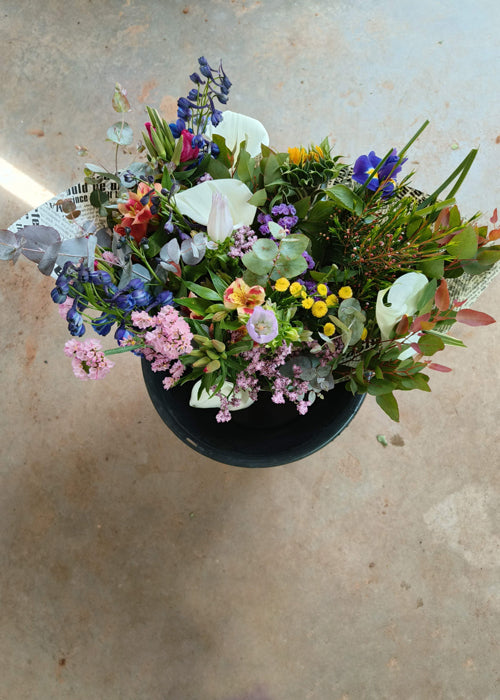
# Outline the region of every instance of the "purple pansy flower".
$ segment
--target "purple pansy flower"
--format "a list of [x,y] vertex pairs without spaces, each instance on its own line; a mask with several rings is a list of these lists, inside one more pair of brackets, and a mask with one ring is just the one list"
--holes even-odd
[[273,311],[265,309],[258,305],[254,310],[246,326],[248,333],[253,340],[260,344],[264,344],[273,340],[278,334],[278,323],[275,315]]
[[[387,197],[394,191],[395,185],[395,179],[407,159],[403,159],[403,161],[397,166],[398,156],[395,148],[378,171],[372,178],[366,187],[373,192],[382,186],[382,196]],[[361,184],[364,184],[379,164],[382,159],[377,156],[373,150],[367,155],[363,155],[358,158],[354,165],[352,179]]]

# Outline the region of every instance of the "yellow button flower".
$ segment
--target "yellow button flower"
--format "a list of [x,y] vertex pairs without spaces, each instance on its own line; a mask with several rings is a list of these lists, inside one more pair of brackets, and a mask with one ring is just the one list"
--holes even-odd
[[274,289],[279,292],[283,292],[287,290],[290,285],[290,284],[289,280],[283,277],[276,280]]
[[327,286],[324,284],[318,284],[317,287],[317,293],[321,296],[326,297],[328,292]]
[[327,296],[326,300],[325,300],[328,307],[330,308],[338,304],[338,299],[336,295],[335,294],[331,294]]
[[290,291],[291,296],[297,297],[301,295],[302,290],[302,286],[301,284],[297,282],[293,282],[290,286],[289,292]]
[[311,309],[311,308],[314,304],[315,303],[313,298],[311,297],[307,297],[303,299],[302,303],[302,307],[306,309]]
[[315,301],[313,305],[312,306],[311,311],[314,316],[318,318],[320,318],[326,315],[328,311],[328,307],[324,301]]
[[365,327],[362,332],[361,336],[361,340],[364,341],[366,338],[368,334],[367,328]]
[[323,330],[324,335],[328,336],[328,337],[332,336],[335,332],[336,328],[334,324],[330,322],[329,322],[324,325]]
[[354,295],[350,286],[344,286],[339,290],[338,295],[341,299],[348,299],[350,298]]

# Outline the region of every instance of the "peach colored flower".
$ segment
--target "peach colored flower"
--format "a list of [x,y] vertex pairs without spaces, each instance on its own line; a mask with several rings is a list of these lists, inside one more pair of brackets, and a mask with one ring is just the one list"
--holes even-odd
[[161,183],[155,183],[154,189],[145,183],[141,182],[137,189],[137,193],[130,192],[128,201],[119,203],[117,207],[119,212],[123,215],[122,222],[114,227],[114,231],[120,235],[126,235],[126,228],[130,228],[130,233],[138,244],[146,236],[148,225],[153,216],[151,209],[151,197],[157,192],[161,190]]
[[265,291],[263,287],[256,285],[251,287],[245,283],[242,278],[238,278],[225,289],[223,298],[224,306],[229,309],[237,309],[238,315],[245,314],[251,314],[255,307],[262,305],[265,299]]

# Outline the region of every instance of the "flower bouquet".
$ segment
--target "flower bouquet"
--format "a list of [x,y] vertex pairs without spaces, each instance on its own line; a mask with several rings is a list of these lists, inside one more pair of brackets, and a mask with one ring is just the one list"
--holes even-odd
[[[217,108],[227,102],[231,84],[221,65],[213,69],[202,56],[188,95],[178,100],[177,122],[169,124],[155,109],[147,108],[148,118],[134,162],[124,169],[116,167],[120,149],[130,153],[133,136],[124,114],[131,109],[125,91],[117,84],[112,103],[121,118],[106,132],[116,151],[115,168],[86,163],[84,183],[52,203],[60,225],[15,227],[0,234],[0,258],[15,261],[21,253],[38,264],[40,271],[57,279],[51,295],[73,336],[63,348],[79,379],[102,379],[113,366],[112,355],[131,351],[149,362],[151,371],[161,373],[164,391],[191,382],[191,407],[216,407],[216,422],[229,422],[233,411],[249,406],[264,389],[275,405],[290,402],[301,415],[340,383],[352,394],[371,394],[392,419],[399,420],[395,391],[429,390],[429,370],[451,371],[434,357],[448,345],[464,346],[448,333],[454,322],[485,326],[495,319],[469,307],[482,280],[498,271],[500,229],[479,226],[476,216],[464,220],[453,199],[477,152],[472,151],[443,185],[428,197],[408,186],[412,174],[403,175],[407,151],[426,125],[399,151],[392,148],[384,155],[361,155],[350,168],[332,153],[327,138],[318,145],[292,147],[281,153],[270,147],[267,131],[256,119]],[[82,339],[87,329],[114,338],[114,347],[103,350],[99,339]],[[443,200],[437,198],[450,186]]]

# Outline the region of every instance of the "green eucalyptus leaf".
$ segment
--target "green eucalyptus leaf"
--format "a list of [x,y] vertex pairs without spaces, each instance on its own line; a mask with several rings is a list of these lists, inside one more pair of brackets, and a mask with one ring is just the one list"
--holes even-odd
[[130,145],[133,141],[133,131],[131,127],[125,122],[117,122],[107,129],[107,140],[111,141],[119,145],[125,146]]
[[430,356],[443,349],[445,344],[441,337],[434,335],[427,334],[427,333],[420,337],[418,341],[418,345],[421,351],[424,356]]
[[307,268],[307,262],[302,256],[291,259],[280,256],[277,261],[274,269],[270,277],[274,280],[284,277],[288,279],[291,279],[303,273]]
[[253,251],[249,251],[242,256],[241,259],[246,268],[257,275],[265,275],[271,270],[272,266],[272,260],[264,260],[258,257]]
[[258,189],[252,196],[248,201],[248,204],[259,207],[264,205],[267,200],[267,194],[266,189]]
[[444,259],[435,259],[431,260],[424,261],[419,265],[421,272],[429,278],[441,279],[444,274]]
[[304,234],[291,234],[282,239],[280,246],[280,259],[282,256],[292,259],[299,258],[306,249],[309,243],[309,239]]
[[252,249],[253,254],[257,256],[260,259],[266,261],[272,261],[277,256],[278,252],[278,247],[276,243],[270,239],[264,238],[259,239],[253,244]]

